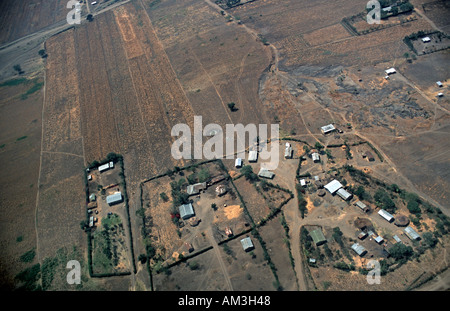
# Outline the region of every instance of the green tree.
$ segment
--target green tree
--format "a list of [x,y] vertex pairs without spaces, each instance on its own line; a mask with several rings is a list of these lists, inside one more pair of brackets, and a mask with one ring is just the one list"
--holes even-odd
[[392,200],[389,195],[385,190],[380,188],[381,189],[378,189],[374,196],[377,206],[386,210],[389,212],[395,212],[396,208],[395,204]]
[[316,142],[314,146],[315,148],[319,150],[319,151],[323,149],[324,147],[320,142]]
[[236,106],[234,102],[231,102],[227,104],[229,109],[233,112],[237,110]]
[[401,243],[398,243],[391,247],[389,251],[391,256],[395,259],[401,261],[405,261],[409,259],[413,254],[413,250],[411,246],[407,246]]
[[258,180],[258,176],[254,173],[252,168],[250,165],[246,165],[242,167],[240,171],[241,171],[242,175],[248,180],[252,182]]

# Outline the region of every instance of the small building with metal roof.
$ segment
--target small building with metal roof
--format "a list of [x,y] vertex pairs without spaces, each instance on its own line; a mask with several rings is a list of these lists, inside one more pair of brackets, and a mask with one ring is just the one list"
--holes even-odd
[[337,180],[334,180],[332,181],[323,187],[327,190],[332,194],[333,194],[341,188],[344,186]]
[[291,159],[293,156],[293,151],[292,147],[290,143],[286,143],[285,147],[285,151],[284,156],[286,159]]
[[335,131],[336,129],[333,124],[329,124],[325,126],[320,127],[322,128],[321,129],[322,134],[325,134]]
[[363,246],[358,243],[354,243],[351,247],[358,255],[362,257],[363,256],[368,252],[366,250]]
[[256,150],[251,150],[250,152],[249,150],[249,154],[248,161],[251,162],[257,162],[258,156],[258,154]]
[[347,201],[347,200],[351,199],[353,195],[347,191],[343,188],[341,188],[337,191],[337,195],[341,197],[342,199]]
[[250,237],[246,237],[246,238],[240,240],[242,246],[244,250],[245,251],[247,252],[253,250],[254,248],[254,246],[252,242]]
[[202,182],[204,183],[197,183],[192,185],[188,185],[186,189],[187,193],[190,195],[195,195],[201,193],[199,192],[207,188],[206,182]]
[[274,173],[270,171],[266,168],[261,168],[258,174],[259,178],[260,177],[271,179],[275,176],[275,173]]
[[243,164],[242,158],[237,158],[235,161],[235,167],[237,168],[241,168]]
[[195,213],[193,207],[191,203],[187,203],[189,204],[184,204],[180,206],[179,206],[178,210],[179,208],[180,217],[185,220],[190,218],[191,217],[195,216]]
[[389,222],[392,222],[394,219],[394,217],[389,213],[385,210],[384,209],[380,209],[378,213],[379,215]]
[[309,233],[314,242],[317,246],[321,245],[327,242],[327,241],[324,235],[321,230],[322,229],[315,229]]
[[420,235],[410,226],[409,226],[404,229],[405,233],[408,237],[409,238],[414,241],[415,239],[416,241],[421,239]]
[[312,153],[311,155],[313,162],[318,162],[320,161],[320,157],[318,153],[316,152]]
[[124,200],[123,199],[121,192],[117,192],[113,194],[106,197],[106,201],[108,205],[112,205],[120,203]]
[[101,165],[98,167],[98,169],[100,173],[110,169],[110,164],[108,163]]

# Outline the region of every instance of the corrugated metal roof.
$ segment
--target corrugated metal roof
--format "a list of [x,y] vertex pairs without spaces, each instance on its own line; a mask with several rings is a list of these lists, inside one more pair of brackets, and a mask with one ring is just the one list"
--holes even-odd
[[237,158],[235,161],[235,167],[239,167],[242,166],[242,159],[241,158]]
[[327,190],[332,194],[333,194],[338,190],[343,187],[341,183],[339,181],[335,180],[332,181],[323,187]]
[[386,210],[382,209],[377,213],[381,216],[388,221],[390,221],[395,218],[389,213]]
[[323,126],[322,125],[321,130],[323,133],[327,133],[335,130],[335,128],[333,124],[328,124],[330,125]]
[[98,167],[99,172],[101,172],[109,169],[110,167],[109,163],[105,163],[107,164],[104,164]]
[[320,161],[320,157],[318,153],[314,152],[313,154],[312,152],[312,158],[314,162],[316,161]]
[[117,203],[122,201],[122,196],[121,192],[117,192],[113,194],[106,197],[106,202],[111,205],[112,204]]
[[337,192],[337,193],[342,199],[347,200],[352,197],[352,194],[347,191],[343,188],[340,188]]
[[241,243],[244,250],[246,251],[254,248],[254,246],[250,238],[251,237],[247,237],[245,238],[240,240]]
[[265,168],[261,168],[258,174],[258,176],[271,179],[272,178],[273,178],[275,174],[274,173],[270,171]]
[[179,207],[180,217],[184,219],[187,219],[195,215],[192,204],[190,203],[186,204],[184,204],[180,206]]
[[319,245],[325,243],[327,241],[325,237],[320,229],[315,229],[317,230],[314,230],[309,233],[316,245]]
[[354,243],[351,247],[358,255],[362,256],[366,251],[364,247],[358,243]]
[[249,160],[249,162],[253,162],[257,161],[258,155],[257,151],[255,150],[253,150],[249,152],[248,162]]
[[411,227],[409,226],[404,229],[405,233],[409,238],[413,240],[417,240],[420,239],[420,235]]
[[357,206],[362,209],[364,209],[368,206],[367,205],[360,201],[358,201],[354,204]]

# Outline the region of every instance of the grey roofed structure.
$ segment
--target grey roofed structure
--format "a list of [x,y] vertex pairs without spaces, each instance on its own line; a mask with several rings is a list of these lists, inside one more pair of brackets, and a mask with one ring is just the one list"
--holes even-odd
[[378,236],[374,239],[376,243],[380,244],[385,240],[380,236]]
[[365,212],[367,212],[369,209],[366,204],[361,201],[357,201],[356,203],[355,201],[355,205],[360,208]]
[[323,126],[322,125],[321,130],[323,134],[326,134],[331,132],[335,130],[336,129],[333,124],[329,124],[325,126]]
[[106,197],[106,202],[110,205],[116,204],[122,202],[123,200],[123,198],[121,192],[117,192],[113,194]]
[[412,227],[409,226],[404,229],[406,235],[412,240],[420,240],[421,237],[420,236]]
[[259,177],[263,177],[265,178],[272,179],[275,175],[274,173],[270,171],[265,168],[261,168],[258,174]]
[[291,145],[288,143],[286,143],[285,152],[284,156],[286,159],[291,158],[292,158],[293,154],[293,150]]
[[341,183],[337,180],[334,180],[332,181],[323,187],[327,190],[332,194],[333,194],[341,188],[343,187]]
[[237,158],[235,161],[235,167],[238,168],[242,167],[243,161],[242,163],[242,158]]
[[249,155],[248,160],[250,162],[256,162],[258,158],[258,154],[256,150],[251,150],[253,151],[249,151]]
[[190,195],[192,195],[199,194],[201,190],[203,190],[207,188],[206,182],[202,183],[197,183],[192,185],[188,185],[186,189],[187,193]]
[[98,168],[99,172],[102,172],[108,170],[110,167],[109,163],[105,163],[107,164],[100,165]]
[[390,213],[389,214],[386,210],[382,209],[378,212],[378,214],[389,222],[391,222],[395,219],[394,218]]
[[193,207],[191,203],[187,203],[189,204],[184,204],[180,206],[179,206],[178,210],[179,208],[180,217],[185,220],[196,215],[195,214]]
[[393,237],[396,242],[398,243],[402,243],[401,239],[396,235],[393,236]]
[[92,194],[90,194],[89,198],[90,202],[96,201],[96,196],[93,192]]
[[317,246],[321,245],[327,242],[326,238],[325,237],[320,229],[315,229],[309,233],[314,242]]
[[254,248],[254,246],[250,238],[251,237],[247,237],[245,238],[240,240],[241,243],[244,250],[245,251],[247,252],[253,250]]
[[439,86],[437,87],[442,87],[443,85],[441,81],[437,81],[436,84]]
[[312,153],[312,156],[311,154],[313,162],[317,162],[320,161],[320,157],[318,153],[317,152],[313,152],[315,153]]
[[347,191],[343,188],[339,188],[341,189],[338,189],[337,194],[338,195],[344,200],[348,200],[352,198],[353,195]]
[[360,256],[362,256],[367,252],[365,248],[361,245],[357,243],[355,243],[350,247]]

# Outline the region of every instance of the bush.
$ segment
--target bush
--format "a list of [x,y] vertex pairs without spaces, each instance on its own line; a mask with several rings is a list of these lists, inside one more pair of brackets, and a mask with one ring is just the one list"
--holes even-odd
[[20,260],[23,262],[32,262],[36,254],[35,251],[34,247],[33,249],[30,250],[26,252],[21,256],[20,255]]
[[378,189],[374,196],[377,206],[386,210],[389,212],[395,212],[396,208],[395,204],[392,200],[387,192],[383,189]]
[[415,214],[420,214],[421,212],[421,210],[417,201],[410,201],[407,203],[407,207],[410,213]]
[[246,165],[242,167],[240,171],[245,178],[251,182],[256,181],[259,179],[258,177],[253,171],[252,167],[250,165]]

